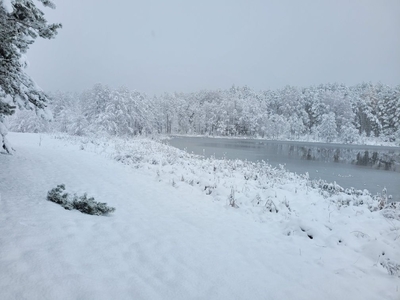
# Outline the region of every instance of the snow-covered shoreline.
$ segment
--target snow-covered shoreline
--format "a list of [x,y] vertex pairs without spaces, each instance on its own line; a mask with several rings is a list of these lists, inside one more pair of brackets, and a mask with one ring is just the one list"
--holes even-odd
[[187,137],[206,138],[227,139],[250,140],[269,142],[297,143],[305,144],[310,145],[320,144],[334,146],[342,146],[358,148],[365,146],[370,147],[390,147],[394,149],[400,149],[400,146],[394,142],[383,141],[379,138],[369,137],[362,138],[352,143],[344,143],[340,141],[327,142],[322,140],[315,139],[308,136],[297,138],[292,139],[284,138],[271,139],[267,138],[252,136],[230,136],[208,135],[184,134],[173,134],[169,135],[163,135],[163,139],[167,139],[175,137]]
[[[9,140],[17,150],[14,156],[0,155],[0,221],[4,231],[0,238],[0,285],[4,298],[55,299],[87,298],[108,299],[112,296],[121,299],[284,299],[398,299],[400,293],[398,280],[400,264],[400,210],[385,206],[385,195],[374,199],[365,191],[342,191],[334,185],[321,182],[310,182],[307,177],[289,173],[282,168],[273,168],[263,163],[208,159],[203,159],[149,139],[94,138],[59,135],[9,133]],[[45,200],[47,191],[61,183],[79,193],[86,193],[117,208],[111,217],[95,217],[65,210]]]

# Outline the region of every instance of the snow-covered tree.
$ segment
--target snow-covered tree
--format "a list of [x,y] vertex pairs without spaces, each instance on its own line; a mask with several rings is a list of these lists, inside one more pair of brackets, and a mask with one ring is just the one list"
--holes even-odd
[[56,131],[74,134],[81,133],[78,135],[82,135],[82,130],[76,130],[75,126],[79,126],[81,125],[74,122],[81,119],[82,114],[81,103],[77,94],[66,92],[59,92],[59,91],[50,95],[52,100],[49,104],[49,106],[52,111],[53,115],[53,119],[52,126]]
[[302,120],[299,118],[295,116],[291,117],[290,117],[288,121],[289,122],[290,132],[290,136],[295,138],[299,138],[305,131],[305,127]]
[[328,142],[332,142],[337,136],[337,131],[336,129],[337,127],[335,119],[335,115],[333,112],[329,112],[331,113],[325,114],[322,117],[321,123],[318,127],[318,133],[321,139],[323,139]]
[[341,127],[341,131],[340,133],[341,139],[344,143],[348,143],[350,144],[355,142],[358,138],[358,130],[352,124],[348,123],[347,124],[347,125]]
[[11,131],[18,132],[47,132],[50,130],[50,126],[49,122],[45,119],[39,116],[32,111],[28,110],[19,110],[14,114],[8,118],[8,127]]
[[277,138],[281,137],[286,134],[289,130],[289,126],[286,120],[280,115],[274,114],[269,118],[267,127],[268,133],[269,136],[273,138]]
[[[5,136],[7,132],[3,123],[4,117],[12,114],[17,104],[21,108],[40,110],[46,107],[48,100],[46,95],[24,71],[27,65],[25,54],[37,37],[51,39],[57,34],[57,30],[61,27],[61,24],[48,24],[43,12],[38,8],[32,0],[0,0],[0,125],[0,142],[2,146],[7,152],[11,152],[11,148],[8,144]],[[45,6],[55,9],[55,5],[49,0],[38,0]]]
[[111,100],[111,91],[108,87],[98,83],[93,86],[92,89],[83,92],[80,101],[82,102],[85,116],[91,125],[91,130],[96,130],[104,125],[102,124],[107,105]]
[[379,121],[382,126],[382,133],[391,139],[395,139],[395,133],[400,127],[400,85],[393,89],[389,86],[379,85],[379,91],[377,103]]

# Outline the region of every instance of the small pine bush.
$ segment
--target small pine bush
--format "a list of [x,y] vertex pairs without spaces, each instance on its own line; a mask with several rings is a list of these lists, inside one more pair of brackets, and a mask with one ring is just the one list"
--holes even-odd
[[72,204],[68,199],[68,193],[64,193],[65,189],[65,185],[61,184],[49,191],[47,196],[47,200],[51,201],[60,205],[66,209],[68,210],[72,210],[73,208]]
[[115,211],[115,207],[110,207],[105,203],[96,202],[93,197],[88,198],[86,193],[82,196],[78,197],[77,195],[74,195],[72,201],[68,199],[70,198],[69,194],[64,192],[65,190],[65,185],[61,184],[49,191],[47,196],[47,200],[51,201],[60,205],[66,209],[69,210],[75,209],[80,211],[83,213],[93,215],[105,215],[111,213]]
[[95,202],[93,197],[87,198],[86,192],[83,196],[79,197],[75,195],[72,204],[74,208],[82,212],[83,213],[94,215],[103,215],[114,212],[116,208],[110,207],[108,207],[106,203]]

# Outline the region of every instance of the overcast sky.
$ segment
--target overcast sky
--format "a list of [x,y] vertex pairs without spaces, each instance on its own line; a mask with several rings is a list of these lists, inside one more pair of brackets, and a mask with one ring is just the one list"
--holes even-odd
[[200,0],[196,1],[182,0],[144,0],[140,1],[124,0],[54,0],[57,6],[56,10],[44,9],[49,22],[62,22],[63,26],[55,40],[37,40],[28,53],[30,64],[28,72],[44,90],[79,91],[90,88],[96,83],[103,83],[115,88],[122,85],[150,94],[166,92],[190,92],[205,89],[228,88],[233,85],[246,85],[257,90],[282,88],[286,85],[306,86],[323,83],[336,82],[350,85],[366,81],[379,82],[391,85],[400,84],[400,0],[326,0],[304,1]]

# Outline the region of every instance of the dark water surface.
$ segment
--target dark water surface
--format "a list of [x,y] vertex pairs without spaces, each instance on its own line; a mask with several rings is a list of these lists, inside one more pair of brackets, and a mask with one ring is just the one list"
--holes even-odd
[[311,179],[321,179],[331,182],[335,182],[345,188],[368,189],[372,194],[381,193],[385,187],[388,193],[393,196],[393,200],[400,201],[400,147],[372,146],[333,144],[302,142],[274,141],[239,139],[209,138],[202,137],[175,137],[167,141],[170,145],[194,154],[204,155],[208,157],[215,156],[216,158],[237,159],[253,161],[263,160],[274,166],[284,165],[287,170],[298,174],[308,172]]

